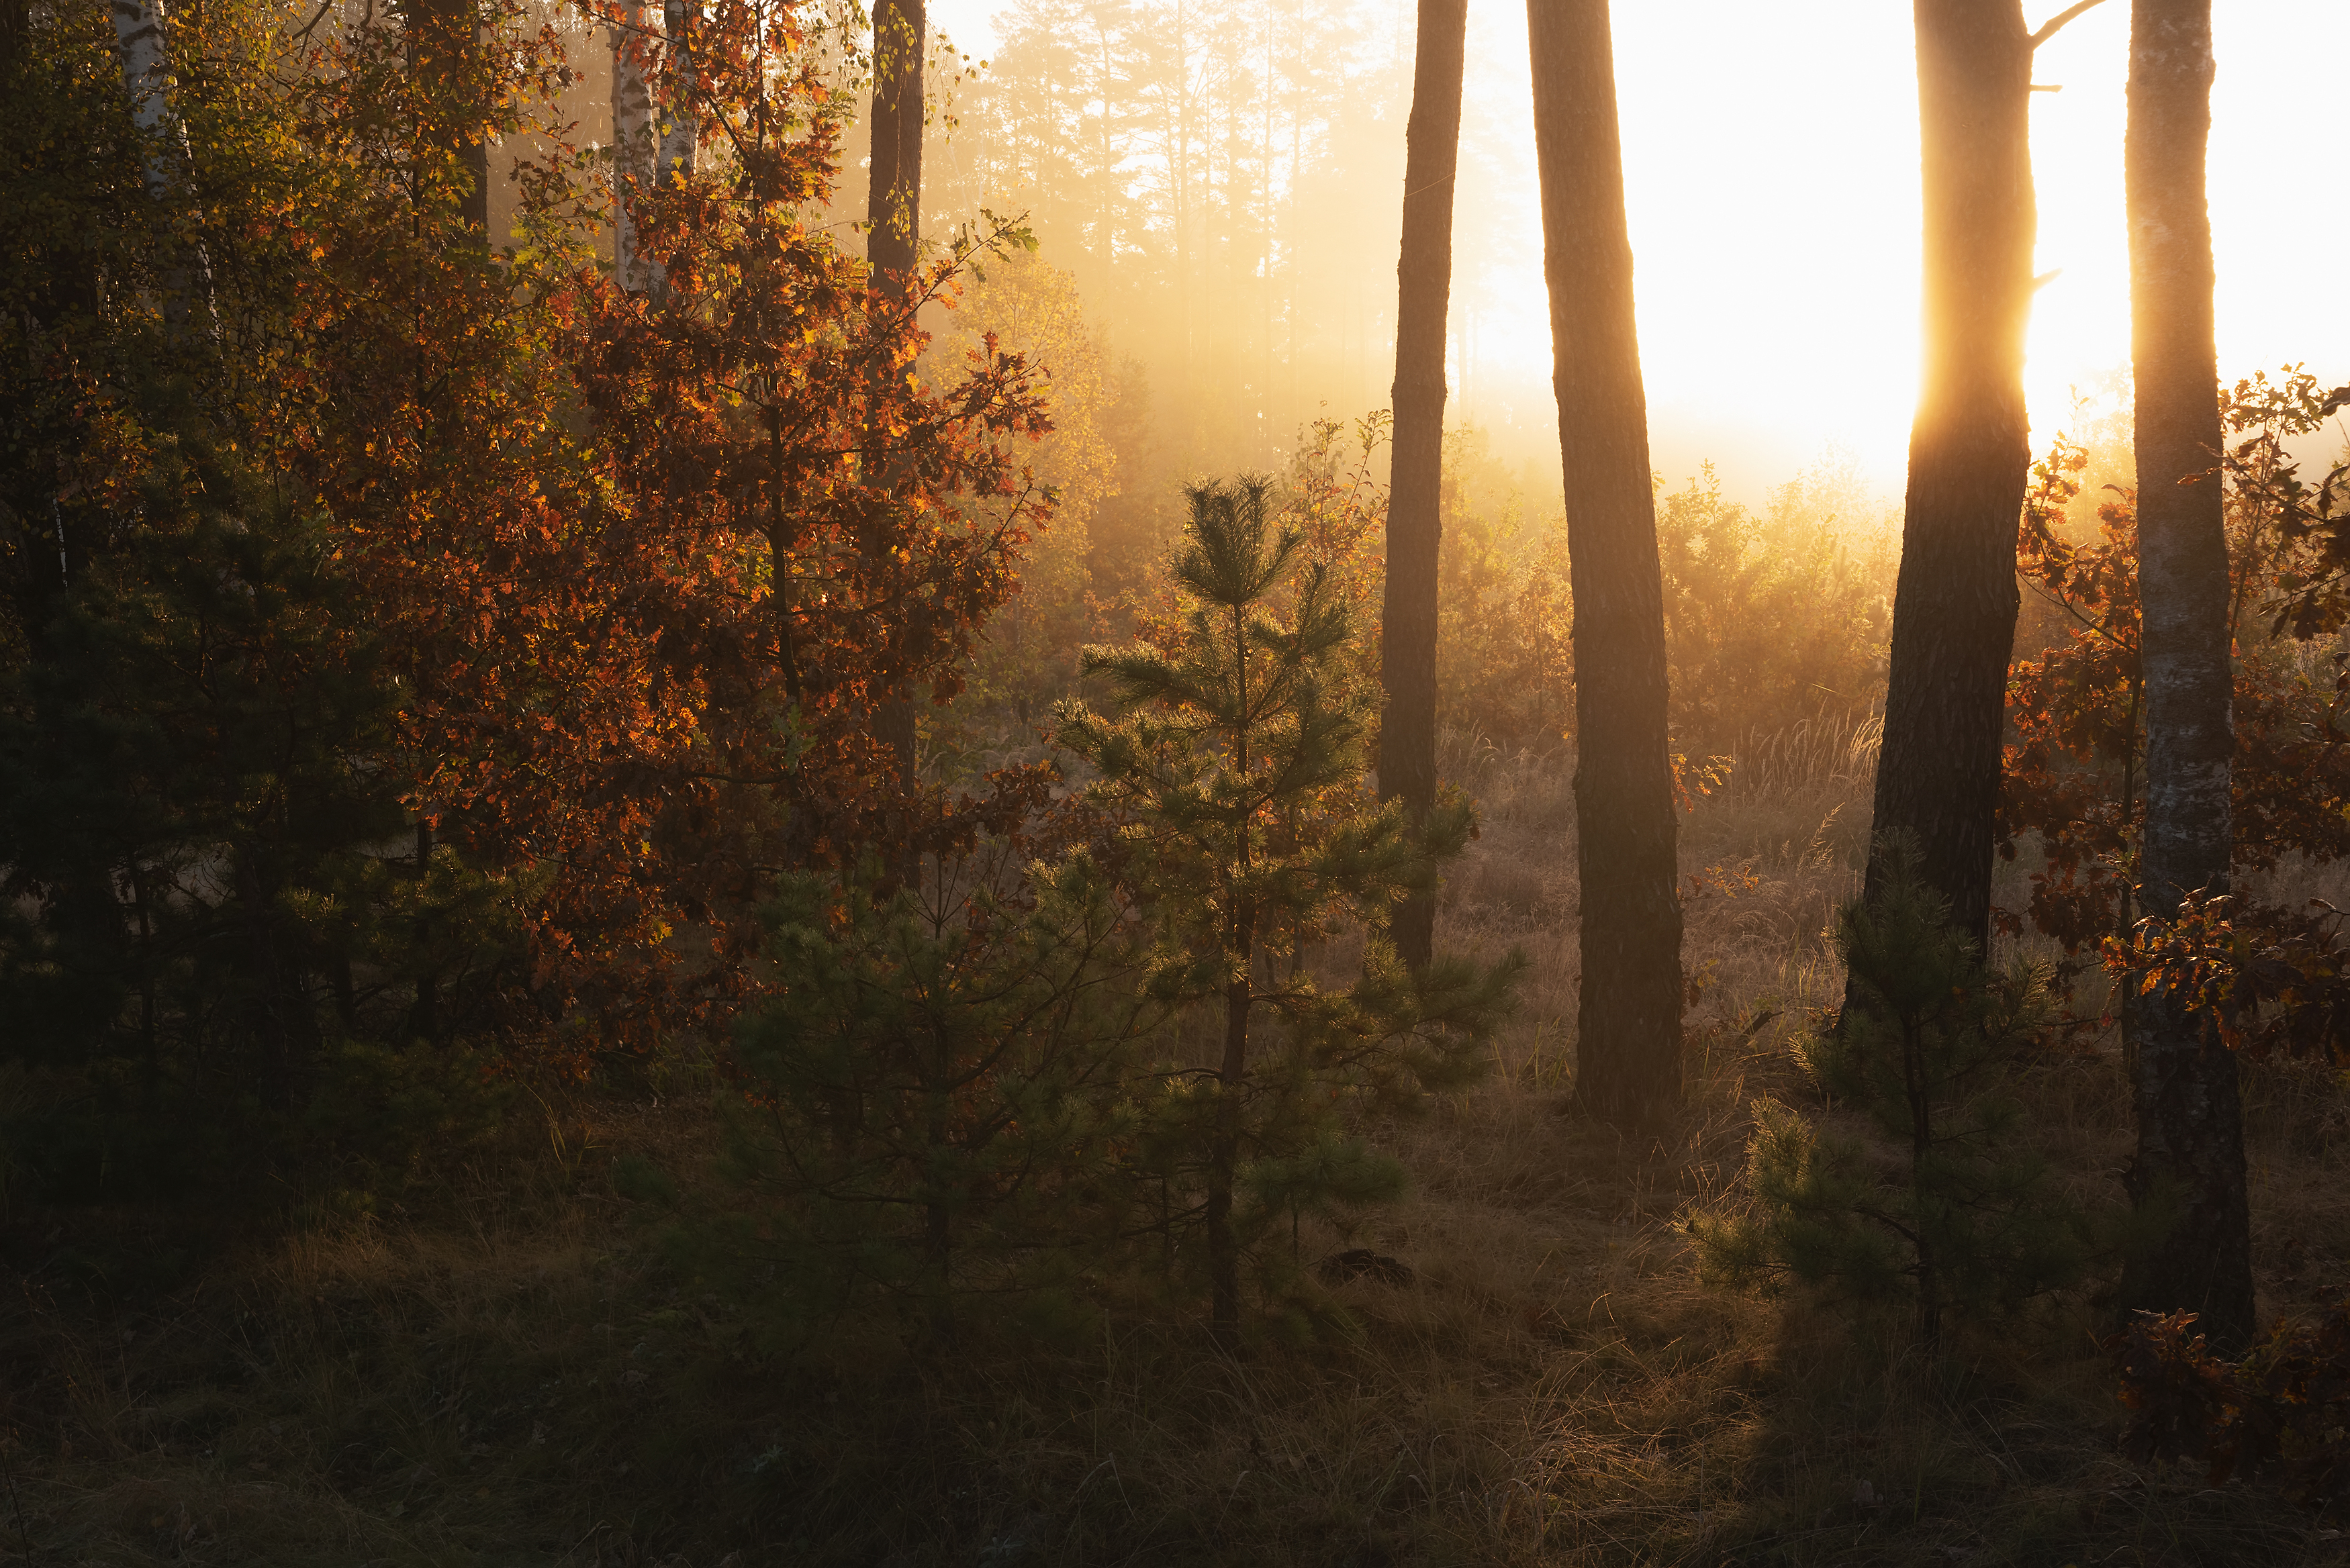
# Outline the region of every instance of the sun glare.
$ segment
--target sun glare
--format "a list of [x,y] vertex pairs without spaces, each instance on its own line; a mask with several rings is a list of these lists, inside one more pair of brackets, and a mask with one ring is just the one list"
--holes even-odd
[[[1735,0],[1616,5],[1614,18],[1627,192],[1638,269],[1640,329],[1655,464],[1670,483],[1713,461],[1732,493],[1752,500],[1833,450],[1850,454],[1887,493],[1899,493],[1918,363],[1919,209],[1915,67],[1909,8],[1878,0],[1827,0],[1791,12]],[[2350,244],[2350,214],[2323,198],[2335,166],[2316,130],[2333,100],[2327,62],[2350,57],[2350,8],[2329,0],[2220,3],[2215,16],[2220,67],[2211,146],[2221,371],[2230,377],[2298,359],[2332,379],[2350,375],[2350,316],[2314,298],[2338,286],[2325,261]],[[2111,0],[2073,21],[2042,49],[2033,114],[2041,272],[2051,275],[2034,304],[2026,381],[2038,441],[2072,420],[2076,397],[2110,396],[2126,373],[2130,344],[2123,182],[2127,0]],[[1452,309],[1453,414],[1531,453],[1551,439],[1550,367],[1523,7],[1480,2],[1471,9]],[[1383,399],[1393,284],[1390,262],[1362,357],[1366,395]],[[992,37],[984,0],[941,0],[931,15],[976,55]],[[1398,196],[1366,181],[1359,200],[1377,204],[1391,256]],[[1375,21],[1409,49],[1411,12],[1399,5]]]

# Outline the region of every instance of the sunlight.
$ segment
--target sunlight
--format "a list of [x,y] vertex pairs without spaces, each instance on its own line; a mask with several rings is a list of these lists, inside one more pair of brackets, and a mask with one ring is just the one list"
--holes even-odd
[[[1793,26],[1783,11],[1725,0],[1615,7],[1627,196],[1639,280],[1639,319],[1656,465],[1671,482],[1714,460],[1731,493],[1752,500],[1833,447],[1848,452],[1887,492],[1900,490],[1918,358],[1918,130],[1908,8],[1865,0],[1826,0]],[[2213,217],[2220,273],[2220,349],[2224,376],[2303,359],[2329,379],[2350,373],[2350,315],[2312,307],[2312,261],[2350,244],[2350,214],[2317,198],[2331,171],[2311,132],[2331,100],[2326,63],[2350,56],[2350,8],[2319,0],[2217,6]],[[2026,381],[2039,441],[2065,421],[2079,391],[2109,386],[2128,359],[2127,257],[2121,183],[2128,10],[2119,0],[2083,15],[2043,48],[2033,112],[2042,272],[2055,274],[2037,297]],[[1532,456],[1554,440],[1523,8],[1484,3],[1471,6],[1452,312],[1453,417],[1492,427],[1503,449]],[[1367,396],[1384,400],[1396,198],[1367,175],[1355,195],[1377,210],[1369,232],[1385,237],[1357,287],[1324,291],[1368,315],[1356,367]],[[941,0],[931,15],[976,57],[993,44],[993,0]],[[1375,54],[1409,50],[1410,13],[1394,5],[1362,5],[1355,18]],[[1393,149],[1362,161],[1389,184]]]

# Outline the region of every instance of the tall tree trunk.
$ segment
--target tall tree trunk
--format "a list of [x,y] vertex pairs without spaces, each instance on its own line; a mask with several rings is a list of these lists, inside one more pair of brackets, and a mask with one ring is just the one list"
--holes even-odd
[[702,14],[699,0],[666,0],[664,10],[669,81],[669,107],[660,124],[656,174],[656,186],[666,186],[679,178],[693,175],[698,171],[698,83],[693,51],[695,32]]
[[0,0],[0,89],[12,90],[16,72],[26,58],[29,46],[30,18],[26,0]]
[[[1204,1197],[1204,1225],[1210,1263],[1212,1334],[1227,1354],[1240,1349],[1239,1249],[1232,1220],[1246,1080],[1256,954],[1256,909],[1238,892],[1251,867],[1250,822],[1245,816],[1238,823],[1231,863],[1236,871],[1222,888],[1229,913],[1225,946],[1232,977],[1227,985],[1224,1049],[1219,1071],[1215,1128]],[[1232,610],[1239,711],[1244,717],[1232,733],[1233,776],[1246,781],[1250,766],[1248,646],[1243,607],[1235,604]]]
[[[2220,481],[2213,475],[2220,447],[2213,306],[2215,279],[2206,195],[2206,156],[2213,74],[2210,0],[2134,0],[2126,156],[2131,260],[2139,577],[2147,753],[2140,904],[2150,918],[2175,917],[2184,893],[2227,889],[2230,858],[2231,673],[2228,562]],[[2176,1211],[2162,1242],[2126,1271],[2122,1301],[2131,1308],[2195,1311],[2214,1345],[2241,1351],[2254,1329],[2246,1177],[2236,1059],[2176,992],[2159,991],[2139,1002],[2133,1096],[2138,1141],[2127,1184],[2136,1203]]]
[[1534,96],[1573,597],[1578,761],[1575,783],[1581,898],[1577,1098],[1589,1112],[1624,1128],[1644,1125],[1679,1106],[1681,1084],[1681,915],[1677,890],[1675,804],[1668,732],[1668,681],[1660,575],[1607,0],[1528,0]]
[[[168,202],[190,155],[185,126],[172,108],[169,93],[172,75],[167,32],[168,21],[163,0],[113,0],[110,11],[134,124],[146,142],[144,174],[148,196],[158,204]],[[208,254],[199,240],[182,255],[166,260],[161,299],[167,328],[175,337],[184,333],[192,308],[210,323],[215,317]],[[21,21],[21,9],[9,1],[10,13]]]
[[[902,293],[913,285],[920,256],[920,211],[924,119],[923,65],[926,48],[926,0],[880,0],[874,12],[874,88],[868,202],[868,257],[876,288]],[[901,789],[911,792],[918,773],[916,714],[910,694],[901,688],[886,693],[874,713],[875,735],[891,753]]]
[[[1402,796],[1415,826],[1424,823],[1436,790],[1436,669],[1442,441],[1446,398],[1445,349],[1451,268],[1451,236],[1465,50],[1466,0],[1420,0],[1411,115],[1408,125],[1393,405],[1395,442],[1388,510],[1381,658],[1387,703],[1378,738],[1378,777],[1383,796]],[[1392,927],[1399,956],[1416,971],[1432,957],[1434,899],[1431,896],[1411,898],[1397,912]]]
[[1866,892],[1877,897],[1905,845],[1913,846],[1921,879],[1949,901],[1954,926],[1988,951],[1993,841],[2008,670],[2019,601],[2014,568],[2015,533],[2029,471],[2029,425],[2022,379],[2036,217],[2028,133],[2033,43],[2019,0],[1915,0],[1923,197],[1923,327],[1921,390],[1912,429],[1902,553],[1897,586],[1883,743],[1875,785],[1874,833]]
[[633,4],[620,7],[618,25],[612,30],[613,79],[612,95],[614,171],[615,282],[625,291],[640,294],[650,286],[650,273],[642,254],[632,202],[649,197],[653,190],[656,162],[652,100],[644,68],[649,43],[648,7]]
[[411,34],[411,63],[426,90],[428,111],[442,123],[445,146],[456,156],[465,182],[458,207],[465,227],[476,236],[488,236],[488,146],[482,130],[476,76],[484,62],[479,13],[472,0],[405,0],[402,14]]
[[1224,1052],[1220,1069],[1215,1128],[1205,1186],[1203,1221],[1210,1264],[1212,1335],[1223,1349],[1235,1352],[1240,1346],[1240,1256],[1232,1218],[1242,1133],[1242,1116],[1247,1066],[1253,965],[1253,920],[1246,911],[1235,916],[1240,954],[1240,976],[1226,987],[1226,1023]]

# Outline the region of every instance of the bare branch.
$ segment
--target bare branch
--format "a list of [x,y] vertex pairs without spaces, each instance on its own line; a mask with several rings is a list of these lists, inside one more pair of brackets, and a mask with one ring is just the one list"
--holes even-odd
[[2035,50],[2065,26],[2077,17],[2102,2],[2102,0],[2079,0],[2048,21],[2028,37],[2028,47]]

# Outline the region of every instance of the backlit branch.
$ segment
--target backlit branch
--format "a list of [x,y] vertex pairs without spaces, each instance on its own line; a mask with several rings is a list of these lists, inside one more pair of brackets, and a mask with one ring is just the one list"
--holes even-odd
[[2047,22],[2028,38],[2028,46],[2034,50],[2072,21],[2102,2],[2102,0],[2079,0]]

